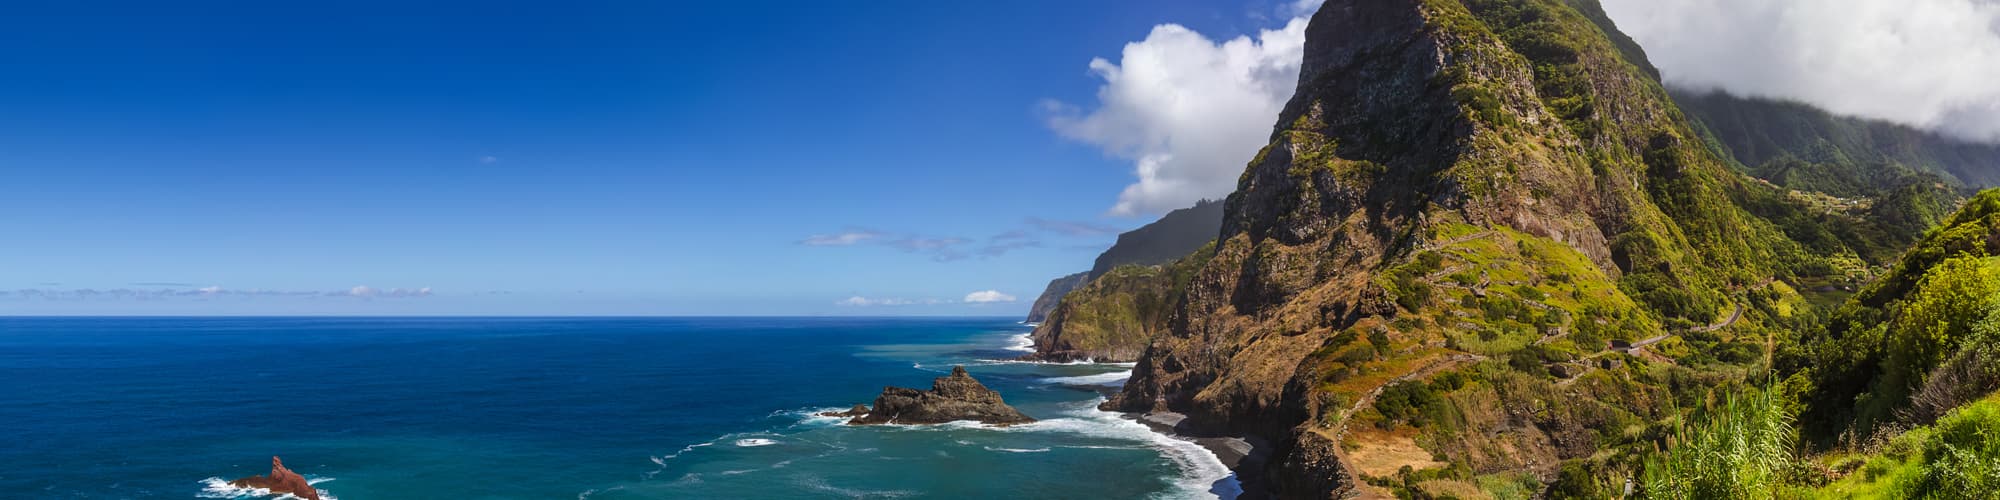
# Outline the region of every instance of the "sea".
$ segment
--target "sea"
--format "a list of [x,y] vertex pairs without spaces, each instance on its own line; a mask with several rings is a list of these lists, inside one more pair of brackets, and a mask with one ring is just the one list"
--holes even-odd
[[[0,498],[271,498],[268,491],[231,487],[227,480],[268,472],[272,455],[308,478],[326,499],[530,498],[535,499],[796,498],[1232,498],[1240,488],[1218,458],[1196,443],[1158,433],[1123,415],[1095,409],[1130,373],[1131,365],[1020,363],[1030,327],[1010,318],[514,318],[180,317],[64,318],[0,317]],[[887,385],[923,388],[958,364],[1039,423],[1000,428],[965,422],[936,425],[851,426],[817,413],[869,402]]]

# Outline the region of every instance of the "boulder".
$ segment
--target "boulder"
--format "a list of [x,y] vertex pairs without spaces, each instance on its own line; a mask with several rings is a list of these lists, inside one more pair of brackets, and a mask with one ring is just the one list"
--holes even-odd
[[847,411],[834,411],[822,412],[818,414],[819,416],[834,417],[857,417],[865,415],[870,411],[867,405],[857,404]]
[[1036,421],[1006,404],[1000,395],[971,377],[962,366],[955,366],[949,376],[936,378],[931,389],[927,391],[898,387],[886,387],[870,409],[857,405],[853,411],[867,410],[863,414],[849,421],[848,425],[905,424],[933,424],[964,420],[976,421],[987,424],[1004,426]]
[[318,492],[304,477],[284,467],[279,457],[275,456],[272,459],[272,470],[268,476],[253,476],[230,481],[231,485],[247,488],[259,488],[268,490],[275,495],[289,494],[307,500],[321,500]]

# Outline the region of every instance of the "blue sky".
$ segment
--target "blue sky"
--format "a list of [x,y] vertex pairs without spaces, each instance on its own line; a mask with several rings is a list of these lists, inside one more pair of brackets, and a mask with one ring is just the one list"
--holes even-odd
[[1285,26],[1292,7],[1278,2],[1048,2],[552,3],[538,6],[485,3],[293,4],[282,2],[15,5],[0,25],[0,135],[0,314],[1019,314],[1050,278],[1086,268],[1119,230],[1137,227],[1178,197],[1128,205],[1136,161],[1155,152],[1088,127],[1120,124],[1102,92],[1111,79],[1090,69],[1093,57],[1119,63],[1122,48],[1173,23],[1218,42]]

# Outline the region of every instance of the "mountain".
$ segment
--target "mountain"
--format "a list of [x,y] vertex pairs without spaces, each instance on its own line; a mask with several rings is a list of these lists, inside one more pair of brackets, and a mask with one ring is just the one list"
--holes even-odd
[[1882,427],[1925,425],[1960,404],[1976,400],[2000,388],[2000,188],[1979,193],[1902,256],[1889,272],[1856,294],[1829,318],[1826,328],[1782,354],[1780,367],[1817,390],[1810,392],[1802,420],[1809,436],[1825,444],[1844,434],[1851,438],[1867,438]]
[[[1839,239],[1915,238],[1861,214],[1834,218],[1784,188],[1742,174],[1678,108],[1637,45],[1620,33],[1593,0],[1349,0],[1328,2],[1310,20],[1299,87],[1225,203],[1216,243],[1167,265],[1109,271],[1065,298],[1035,335],[1054,357],[1139,352],[1132,377],[1104,409],[1180,413],[1187,433],[1256,437],[1270,458],[1237,471],[1257,491],[1283,497],[1327,497],[1359,492],[1403,496],[1490,496],[1512,491],[1595,491],[1623,484],[1671,430],[1666,424],[1718,386],[1741,382],[1770,345],[1793,339],[1813,321],[1790,281],[1825,278],[1849,260],[1889,259],[1877,241],[1844,242]],[[1874,225],[1879,234],[1843,229],[1856,219]]]
[[[1991,186],[2000,181],[2000,145],[1971,143],[1887,122],[1835,115],[1805,104],[1758,98],[1735,97],[1722,91],[1669,90],[1714,151],[1735,163],[1744,172],[1791,191],[1790,196],[1813,200],[1817,210],[1805,213],[1783,213],[1763,207],[1752,207],[1762,215],[1777,220],[1811,218],[1833,231],[1822,234],[1791,233],[1792,237],[1825,253],[1844,249],[1873,264],[1890,261],[1927,229],[1938,224],[1964,196],[1966,186]],[[1804,228],[1802,224],[1780,224],[1789,228]]]
[[1726,154],[1758,176],[1793,189],[1824,191],[1837,196],[1853,196],[1867,190],[1868,186],[1921,172],[1955,185],[2000,186],[2000,145],[1969,142],[1888,122],[1835,115],[1803,103],[1736,96],[1724,92],[1669,89],[1679,106],[1714,138]]
[[1217,201],[1203,200],[1191,207],[1171,211],[1154,222],[1119,235],[1114,245],[1097,257],[1091,270],[1054,279],[1033,304],[1026,321],[1032,323],[1043,322],[1065,295],[1121,266],[1151,266],[1167,263],[1183,257],[1213,240],[1220,225],[1223,205]]
[[1089,279],[1093,280],[1110,272],[1114,268],[1127,265],[1150,266],[1171,262],[1185,256],[1213,240],[1221,224],[1224,205],[1219,201],[1201,200],[1191,207],[1171,211],[1154,222],[1119,235],[1115,244],[1098,256],[1089,272]]
[[1084,271],[1060,277],[1051,281],[1033,303],[1025,320],[1028,323],[1039,323],[1044,322],[1049,314],[1056,308],[1063,296],[1089,282],[1090,272]]

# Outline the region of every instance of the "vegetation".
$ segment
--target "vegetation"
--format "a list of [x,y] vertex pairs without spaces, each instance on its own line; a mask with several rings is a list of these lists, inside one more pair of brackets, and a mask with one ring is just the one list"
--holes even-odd
[[1859,470],[1848,474],[1845,478],[1803,496],[1826,498],[1881,498],[1938,499],[1989,498],[2000,489],[2000,394],[1959,408],[1944,417],[1933,426],[1920,426],[1903,433],[1890,441],[1876,454],[1841,458],[1843,463],[1859,464]]
[[[1954,389],[1935,387],[1931,395],[1981,393],[2000,387],[1982,387],[1983,377],[1966,371],[1985,357],[1987,342],[1972,340],[1982,332],[2000,328],[2000,263],[1993,257],[2000,254],[2000,190],[1989,190],[1974,197],[1946,224],[1928,233],[1891,271],[1853,297],[1830,317],[1823,330],[1809,333],[1802,347],[1785,351],[1779,363],[1803,384],[1812,386],[1804,423],[1809,434],[1824,445],[1845,434],[1850,443],[1867,439],[1881,425],[1895,422],[1898,412],[1909,409],[1912,396],[1925,388],[1933,372],[1951,361],[1972,386]],[[1936,408],[1921,411],[1935,418]]]
[[1677,427],[1670,450],[1647,461],[1643,481],[1647,498],[1666,499],[1776,499],[1785,484],[1786,471],[1793,467],[1793,445],[1796,433],[1792,426],[1793,415],[1777,392],[1752,390],[1739,394],[1725,395],[1719,404],[1694,414],[1691,424]]
[[[1634,43],[1622,37],[1592,0],[1423,0],[1419,5],[1427,34],[1446,55],[1434,58],[1401,45],[1363,48],[1343,70],[1371,78],[1307,76],[1273,139],[1239,180],[1219,246],[1168,267],[1115,270],[1074,299],[1075,321],[1148,325],[1151,384],[1126,388],[1110,405],[1125,409],[1183,408],[1249,432],[1300,437],[1293,451],[1337,447],[1366,485],[1403,498],[1620,498],[1632,482],[1645,498],[1811,498],[1855,477],[1829,458],[1876,451],[1903,429],[1962,425],[1952,411],[2000,386],[2000,190],[1959,203],[1951,169],[1916,164],[1878,142],[1847,142],[1841,129],[1782,131],[1785,154],[1745,156],[1740,127],[1687,119]],[[1982,457],[1959,438],[1932,460],[1913,450],[1895,461],[1980,472],[1959,464]],[[1119,297],[1118,280],[1153,287],[1145,299],[1088,310],[1089,301]],[[1415,76],[1396,71],[1410,55],[1443,65]],[[1951,495],[1957,486],[1910,486],[1913,495]],[[1816,133],[1830,147],[1803,148]],[[1934,484],[1986,484],[1945,477]]]

